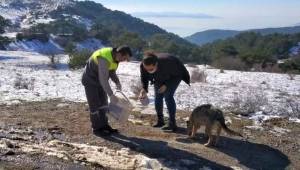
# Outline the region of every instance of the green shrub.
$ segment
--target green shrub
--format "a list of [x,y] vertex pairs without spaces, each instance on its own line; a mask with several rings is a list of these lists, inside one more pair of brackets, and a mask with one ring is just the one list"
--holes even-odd
[[4,37],[0,36],[0,50],[5,50],[5,46],[11,42],[11,41],[8,37]]
[[88,50],[84,50],[80,51],[76,51],[70,54],[69,55],[69,61],[68,63],[70,68],[74,69],[78,69],[84,67],[86,63],[86,62],[89,58],[91,56],[92,52]]
[[299,74],[300,72],[300,56],[296,57],[295,57],[285,61],[284,63],[280,64],[279,65],[280,68],[285,72],[292,72],[296,74]]
[[22,41],[23,39],[23,34],[21,33],[17,33],[16,38],[17,41]]
[[25,40],[29,40],[30,41],[35,40],[35,39],[45,43],[49,41],[49,36],[48,34],[40,33],[35,33],[28,32],[24,33],[19,33],[16,35],[16,39],[19,41]]
[[212,66],[216,67],[217,68],[229,70],[236,70],[245,71],[250,69],[241,59],[234,57],[223,57],[218,59],[213,62],[212,61]]

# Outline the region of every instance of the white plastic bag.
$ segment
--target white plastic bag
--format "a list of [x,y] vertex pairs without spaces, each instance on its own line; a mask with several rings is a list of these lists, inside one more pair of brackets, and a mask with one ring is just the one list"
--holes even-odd
[[128,120],[130,113],[131,110],[132,112],[133,107],[129,100],[124,94],[124,93],[120,91],[115,91],[117,92],[116,95],[118,98],[119,99],[117,103],[109,103],[108,107],[109,109],[108,115],[112,117],[114,119],[120,123],[124,123]]
[[148,97],[144,97],[146,98],[140,99],[140,103],[144,106],[147,106],[150,102]]

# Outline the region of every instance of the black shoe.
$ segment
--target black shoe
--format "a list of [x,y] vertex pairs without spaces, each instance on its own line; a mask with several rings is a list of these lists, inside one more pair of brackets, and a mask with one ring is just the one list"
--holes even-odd
[[162,127],[166,124],[162,121],[158,121],[155,125],[152,126],[156,128]]
[[116,129],[113,129],[110,125],[106,125],[103,129],[110,132],[111,133],[117,133],[120,132]]
[[168,125],[163,127],[162,126],[162,130],[166,131],[170,131],[175,132],[177,131],[177,126],[175,125]]
[[93,130],[93,134],[97,136],[107,136],[111,135],[111,132],[107,130],[100,128],[102,129]]

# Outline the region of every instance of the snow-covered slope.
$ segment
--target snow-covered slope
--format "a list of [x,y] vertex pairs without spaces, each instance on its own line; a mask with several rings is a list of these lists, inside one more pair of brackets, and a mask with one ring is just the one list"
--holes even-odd
[[[50,38],[48,42],[42,42],[38,40],[26,41],[14,41],[9,44],[6,46],[6,50],[11,51],[18,51],[31,52],[35,52],[43,54],[60,54],[64,53],[64,49],[58,44],[55,42],[55,38],[53,37],[51,38]],[[94,38],[90,38],[80,42],[76,43],[76,49],[78,50],[82,50],[84,49],[92,51],[96,50],[104,46],[100,40]]]
[[52,11],[57,9],[59,7],[69,5],[71,5],[75,2],[71,0],[45,0],[41,1],[31,0],[1,0],[0,3],[0,15],[7,19],[9,19],[15,24],[20,24],[22,28],[27,27],[36,23],[46,23],[52,21],[52,20],[53,19],[49,18],[48,13]]
[[[192,83],[191,88],[182,82],[179,87],[176,93],[175,98],[179,108],[186,110],[190,110],[201,104],[207,103],[211,103],[224,109],[233,108],[255,106],[253,109],[253,117],[257,119],[263,119],[270,116],[298,116],[292,114],[296,107],[300,108],[300,75],[294,76],[292,80],[287,74],[278,74],[251,72],[229,71],[225,70],[225,74],[216,69],[206,69],[207,79],[207,83]],[[0,103],[12,103],[21,102],[22,100],[33,101],[59,98],[79,102],[86,101],[83,88],[81,84],[81,78],[82,70],[70,71],[67,67],[67,56],[63,56],[61,59],[62,70],[53,70],[48,67],[49,58],[40,54],[30,52],[12,51],[0,51],[0,75]],[[139,63],[132,62],[121,63],[117,72],[120,76],[121,81],[124,93],[128,96],[133,96],[133,86],[140,81],[139,76]],[[147,107],[140,106],[138,102],[132,100],[136,108],[146,113],[154,113],[153,104],[153,90],[150,90],[150,105]],[[187,68],[191,71],[194,69],[204,69],[203,65],[196,68]]]
[[80,42],[76,44],[76,49],[80,50],[84,49],[88,49],[92,51],[96,50],[104,46],[100,40],[93,38],[89,38],[91,39],[87,39],[84,41]]
[[44,54],[58,54],[63,53],[64,50],[57,44],[52,40],[54,39],[50,39],[48,42],[44,43],[38,40],[26,41],[16,41],[9,44],[6,48],[7,50],[16,51],[23,51],[32,52],[36,52]]

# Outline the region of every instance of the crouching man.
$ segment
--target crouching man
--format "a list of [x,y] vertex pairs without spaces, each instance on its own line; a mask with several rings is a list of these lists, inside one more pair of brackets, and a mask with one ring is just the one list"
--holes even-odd
[[[189,73],[186,68],[180,60],[174,56],[170,54],[166,53],[160,53],[146,52],[143,58],[142,62],[140,66],[141,78],[143,88],[140,93],[139,98],[141,100],[147,97],[148,87],[149,81],[154,84],[155,96],[155,108],[157,116],[157,123],[152,127],[163,127],[162,130],[170,130],[175,132],[177,128],[176,121],[176,104],[174,98],[174,94],[181,81],[182,80],[189,85],[190,83],[190,77]],[[165,124],[163,114],[163,99],[165,99],[169,115],[169,121],[166,127]]]

